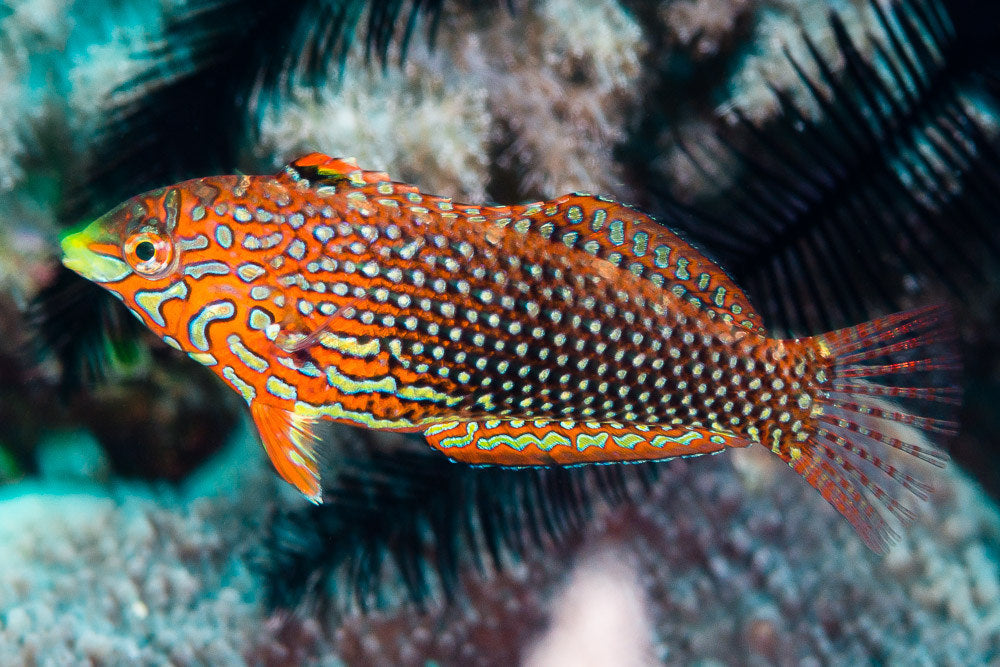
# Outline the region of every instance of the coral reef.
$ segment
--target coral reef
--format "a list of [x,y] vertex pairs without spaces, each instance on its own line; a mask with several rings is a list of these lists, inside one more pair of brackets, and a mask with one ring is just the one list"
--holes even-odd
[[674,42],[680,46],[696,60],[713,56],[719,53],[738,36],[739,27],[753,8],[753,3],[746,0],[680,0],[661,4],[658,13],[664,27]]
[[491,93],[490,106],[497,124],[510,133],[497,157],[498,166],[517,176],[523,196],[548,197],[557,192],[588,191],[624,195],[620,172],[608,149],[625,138],[624,128],[639,94],[640,60],[645,48],[641,27],[615,2],[576,3],[571,0],[548,0],[527,6],[523,14],[494,21],[486,35],[462,31],[463,41],[455,45],[456,59],[468,69],[467,75],[485,82]]
[[[503,549],[494,562],[472,545],[457,570],[454,600],[434,599],[422,609],[398,585],[374,612],[340,607],[331,598],[274,612],[266,593],[276,573],[263,540],[279,515],[302,517],[303,501],[277,483],[249,429],[233,423],[242,406],[189,360],[147,340],[105,343],[83,365],[118,357],[107,371],[111,381],[61,399],[58,386],[85,345],[44,361],[30,355],[39,338],[85,340],[86,333],[57,319],[42,323],[43,335],[29,328],[27,305],[53,278],[56,231],[97,209],[115,188],[181,171],[201,162],[179,160],[177,153],[208,153],[220,167],[273,169],[304,151],[356,156],[362,165],[458,199],[512,202],[586,189],[648,204],[655,185],[686,203],[737,199],[744,167],[719,129],[719,113],[741,131],[735,108],[759,128],[787,114],[772,88],[785,88],[806,122],[825,117],[786,57],[786,49],[821,88],[818,62],[840,71],[845,62],[829,12],[835,9],[861,58],[879,60],[869,33],[884,41],[872,4],[862,0],[621,0],[526,0],[487,6],[451,0],[439,14],[417,12],[405,61],[388,19],[387,57],[368,62],[365,39],[326,63],[330,77],[291,77],[250,114],[253,91],[224,86],[223,112],[201,127],[198,103],[175,102],[184,140],[141,123],[160,116],[137,114],[140,140],[118,147],[122,162],[95,160],[101,140],[116,148],[108,122],[151,95],[149,87],[118,88],[135,77],[184,83],[191,70],[159,63],[170,15],[185,17],[190,0],[122,0],[104,5],[63,0],[13,0],[0,7],[0,357],[0,590],[0,663],[203,664],[560,664],[574,648],[621,663],[983,663],[1000,661],[1000,510],[957,464],[942,473],[932,500],[885,559],[872,555],[831,508],[795,475],[754,452],[665,465],[650,489],[633,488],[634,502],[597,499],[593,519],[540,530],[539,549]],[[929,158],[937,190],[911,177],[903,190],[917,198],[948,194],[960,213],[969,201],[945,159],[969,152],[961,168],[986,175],[979,194],[992,201],[993,154],[999,115],[969,88],[948,111],[982,131],[972,143],[923,123],[907,159]],[[998,368],[991,315],[996,294],[974,281],[975,369],[967,418],[994,426]],[[99,306],[70,290],[62,296],[73,318],[93,315],[105,329],[121,326],[115,301]],[[169,65],[198,59],[201,33],[191,33]],[[368,558],[390,568],[403,547],[381,542]],[[432,527],[409,546],[432,569]],[[941,136],[959,138],[956,151],[926,151]],[[995,457],[987,450],[971,474],[988,477]],[[941,76],[978,69],[942,58]],[[228,62],[241,62],[248,44],[233,39]],[[873,104],[867,120],[880,123],[893,110]],[[806,199],[797,193],[777,208],[796,211]],[[208,2],[213,11],[236,11],[240,2]],[[999,427],[966,437],[991,442]],[[819,196],[824,211],[846,197]],[[126,475],[173,481],[122,483]],[[302,542],[314,536],[316,525],[302,525]],[[810,55],[802,31],[811,36],[819,57]],[[904,287],[927,279],[915,270]]]
[[48,54],[58,52],[65,43],[69,29],[67,15],[68,3],[58,0],[46,0],[39,2],[28,0],[14,0],[6,4],[0,15],[0,99],[6,112],[0,120],[0,192],[9,191],[24,178],[23,161],[33,141],[32,123],[37,122],[44,112],[44,88],[39,88],[32,79],[41,75],[44,65],[50,62]]
[[[983,664],[1000,658],[1000,599],[997,595],[1000,511],[955,467],[941,473],[934,497],[901,541],[883,560],[866,550],[844,521],[805,484],[762,452],[744,451],[734,465],[728,456],[667,464],[648,498],[634,505],[604,506],[594,520],[561,546],[510,562],[502,571],[464,572],[462,596],[452,605],[436,604],[424,612],[398,600],[394,608],[368,614],[308,608],[267,618],[254,556],[266,505],[302,502],[279,494],[246,430],[232,445],[225,459],[196,485],[180,493],[146,490],[137,484],[106,491],[56,482],[7,490],[0,509],[0,659],[6,664],[30,663],[35,658],[155,664],[165,658],[182,663],[247,661],[268,664],[339,659],[349,664],[507,664],[524,659],[535,665],[556,664],[569,654],[552,647],[583,646],[598,633],[579,613],[601,599],[601,649],[634,664],[689,664],[698,660],[854,664],[867,661]],[[209,480],[232,479],[224,489]]]
[[[997,584],[997,555],[1000,521],[996,506],[954,468],[939,480],[939,491],[906,537],[884,560],[870,554],[828,507],[805,484],[750,451],[736,469],[723,457],[670,464],[651,497],[634,507],[610,508],[579,535],[571,548],[528,560],[487,587],[469,586],[469,602],[460,610],[448,609],[420,618],[406,612],[392,617],[349,617],[338,630],[338,650],[353,665],[375,661],[416,664],[410,655],[450,662],[493,664],[480,637],[517,619],[545,618],[560,586],[567,580],[566,565],[581,559],[586,570],[590,549],[609,549],[634,562],[652,632],[647,637],[657,662],[688,664],[701,660],[754,663],[815,661],[824,664],[854,664],[871,661],[983,664],[1000,656],[997,597],[989,597]],[[422,637],[420,628],[449,627],[449,642],[400,642],[400,636]],[[518,657],[527,655],[545,625],[520,626]],[[607,637],[634,646],[634,635]],[[461,653],[467,641],[480,652]],[[571,610],[552,611],[555,619]],[[640,628],[645,622],[640,614],[634,621]]]
[[89,661],[96,663],[160,664],[163,660],[183,664],[230,664],[241,661],[241,650],[255,634],[254,589],[246,567],[227,569],[233,543],[195,509],[186,513],[166,510],[150,500],[133,497],[121,502],[97,495],[52,492],[48,487],[0,502],[0,562],[4,563],[0,599],[0,661],[8,665]]
[[[220,458],[204,470],[212,482],[196,479],[175,490],[103,480],[93,439],[81,434],[67,433],[46,445],[53,463],[42,481],[28,481],[1,489],[0,512],[0,662],[7,665],[90,663],[99,664],[239,664],[249,659],[247,649],[260,635],[262,608],[258,583],[249,556],[256,528],[267,516],[263,509],[276,491],[272,478],[263,474],[258,447],[244,429]],[[52,458],[73,448],[77,453],[58,462]]]
[[486,89],[455,74],[440,56],[418,46],[411,51],[406,70],[392,69],[382,73],[365,70],[359,53],[353,53],[343,77],[318,91],[298,87],[290,98],[270,107],[265,113],[260,128],[260,141],[257,149],[275,169],[321,145],[327,153],[355,157],[364,168],[385,170],[401,180],[421,179],[428,191],[473,200],[484,200],[488,175],[486,154],[490,133],[490,116],[486,108]]
[[[350,54],[345,74],[318,91],[297,89],[290,100],[282,99],[267,113],[261,127],[261,145],[275,166],[305,150],[321,145],[328,153],[353,155],[367,168],[387,169],[395,178],[420,183],[425,190],[476,201],[484,199],[491,178],[490,196],[503,198],[546,197],[566,191],[622,192],[622,178],[608,148],[623,139],[630,108],[637,98],[644,35],[636,22],[616,2],[576,3],[565,0],[547,0],[520,7],[515,15],[494,11],[487,19],[475,12],[445,14],[434,50],[423,44],[412,44],[404,70],[374,74],[362,68],[360,47]],[[500,192],[496,169],[507,171],[516,188],[511,193]],[[503,146],[492,165],[489,156],[492,146]]]

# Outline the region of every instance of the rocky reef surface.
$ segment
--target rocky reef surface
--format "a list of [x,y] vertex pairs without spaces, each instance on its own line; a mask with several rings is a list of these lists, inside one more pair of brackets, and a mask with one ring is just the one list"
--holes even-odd
[[77,475],[63,468],[46,479],[7,487],[0,505],[0,663],[15,665],[48,661],[149,664],[426,664],[566,664],[565,659],[612,656],[616,664],[689,664],[700,661],[803,664],[913,663],[984,664],[1000,658],[1000,510],[963,473],[951,466],[936,477],[936,493],[887,556],[871,554],[846,524],[812,489],[761,451],[667,463],[661,479],[636,504],[600,505],[595,518],[562,545],[508,561],[500,571],[465,571],[457,599],[419,610],[400,598],[370,613],[313,607],[267,614],[261,594],[258,541],[271,507],[301,501],[278,487],[245,427],[219,456],[180,490],[87,480],[89,444],[83,446]]

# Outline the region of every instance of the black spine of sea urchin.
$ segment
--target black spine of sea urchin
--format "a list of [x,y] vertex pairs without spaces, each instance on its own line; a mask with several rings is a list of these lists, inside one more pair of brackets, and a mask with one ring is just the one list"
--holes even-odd
[[[949,292],[964,300],[974,299],[1000,261],[1000,156],[993,130],[981,118],[1000,116],[1000,98],[996,96],[997,45],[962,38],[942,4],[933,0],[901,0],[887,6],[874,0],[870,4],[881,35],[868,35],[871,56],[866,59],[836,12],[829,16],[842,67],[823,55],[808,33],[802,35],[810,63],[785,54],[819,114],[806,113],[788,90],[772,89],[782,113],[760,128],[737,109],[735,128],[720,128],[721,150],[705,159],[735,164],[739,172],[733,183],[708,202],[700,202],[694,220],[665,216],[713,255],[746,291],[773,331],[812,333],[851,324],[907,305],[908,299],[924,292]],[[647,189],[659,196],[661,211],[674,212],[677,207],[667,190],[653,180]],[[978,58],[969,57],[976,44],[983,47]]]
[[262,561],[269,607],[285,609],[311,603],[368,609],[400,602],[387,596],[401,587],[408,599],[422,606],[438,592],[451,599],[459,589],[459,575],[464,567],[482,567],[489,561],[496,569],[525,556],[528,551],[565,540],[591,513],[596,499],[620,504],[638,484],[646,485],[657,476],[658,464],[517,469],[479,468],[455,464],[436,452],[414,442],[415,447],[374,455],[353,454],[339,459],[336,474],[324,486],[324,504],[279,513],[272,519]]

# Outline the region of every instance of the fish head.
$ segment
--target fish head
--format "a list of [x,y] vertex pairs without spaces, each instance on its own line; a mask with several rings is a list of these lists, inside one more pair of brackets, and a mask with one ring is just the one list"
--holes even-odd
[[[187,320],[187,311],[197,301],[211,300],[211,295],[226,289],[220,276],[193,272],[191,266],[211,264],[223,268],[216,273],[228,274],[227,257],[218,258],[212,227],[216,221],[205,215],[199,190],[207,187],[205,178],[152,191],[128,200],[80,229],[68,234],[62,239],[63,265],[107,289],[118,298],[147,326],[170,343],[186,349],[186,339],[173,335]],[[192,213],[200,207],[201,213]]]
[[63,264],[80,275],[113,291],[121,291],[122,283],[132,277],[153,281],[166,278],[169,273],[176,271],[178,264],[171,235],[176,225],[176,217],[171,221],[169,213],[155,210],[156,199],[161,199],[166,204],[166,197],[159,197],[160,191],[154,191],[127,201],[80,229],[64,236],[62,240]]

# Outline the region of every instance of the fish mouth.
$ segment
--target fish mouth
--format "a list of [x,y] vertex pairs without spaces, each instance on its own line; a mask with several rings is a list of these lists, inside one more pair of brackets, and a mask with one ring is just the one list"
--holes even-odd
[[88,241],[83,232],[77,232],[65,236],[61,241],[61,246],[63,254],[62,261],[63,265],[79,274],[87,278],[88,266],[88,258],[93,254],[88,248]]
[[97,247],[117,252],[117,247],[105,232],[99,219],[79,231],[68,234],[61,239],[62,256],[63,265],[87,279],[100,283],[110,283],[120,281],[132,273],[131,267],[119,257],[107,254]]

